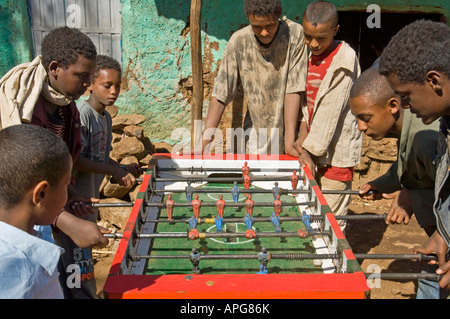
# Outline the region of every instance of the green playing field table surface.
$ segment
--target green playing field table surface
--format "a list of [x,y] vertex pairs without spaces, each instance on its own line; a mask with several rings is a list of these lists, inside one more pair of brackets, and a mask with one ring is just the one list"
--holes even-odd
[[[157,238],[153,240],[149,253],[151,255],[189,255],[194,247],[201,255],[224,254],[253,254],[257,255],[263,246],[272,254],[297,253],[305,254],[316,253],[311,238],[302,239],[297,237],[279,238],[258,238],[254,239],[240,238],[206,238],[194,240],[189,240],[185,238]],[[258,273],[260,262],[257,258],[239,260],[233,259],[211,260],[200,260],[200,273],[207,274],[227,274]],[[149,259],[144,274],[153,275],[182,274],[191,274],[193,269],[191,261],[187,259]],[[323,271],[320,267],[315,266],[312,259],[296,260],[272,259],[267,265],[269,273],[319,273]],[[223,218],[242,218],[242,222],[223,223],[223,232],[245,232],[247,228],[244,222],[246,207],[233,207],[233,200],[231,192],[222,194],[227,206],[224,211]],[[180,232],[186,234],[190,227],[188,223],[158,223],[155,232],[159,233],[170,232]],[[299,229],[307,229],[301,221],[283,221],[280,226],[283,232],[295,232]],[[173,218],[186,220],[193,216],[193,209],[189,207],[174,207]],[[274,211],[273,205],[269,207],[253,207],[253,217],[271,217]],[[253,227],[256,232],[274,232],[275,228],[270,222],[255,222]],[[216,207],[201,207],[199,218],[213,218],[218,215]],[[220,193],[196,193],[201,201],[215,203],[219,198]],[[273,194],[252,193],[253,202],[274,202]],[[196,226],[200,233],[216,233],[216,225],[212,223],[200,223]],[[279,216],[300,216],[300,210],[295,206],[284,206]],[[171,198],[177,203],[187,203],[186,193],[174,193]],[[231,190],[232,184],[208,183],[201,188],[227,188]],[[240,189],[239,202],[242,203],[247,199],[243,185],[239,185]],[[284,202],[295,202],[295,198],[290,195],[283,195],[280,199]],[[167,219],[166,211],[163,207],[160,211],[159,219]]]

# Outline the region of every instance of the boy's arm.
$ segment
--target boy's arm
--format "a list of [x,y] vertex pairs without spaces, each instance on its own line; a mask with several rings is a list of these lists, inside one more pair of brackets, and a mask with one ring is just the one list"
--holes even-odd
[[300,121],[299,130],[298,136],[294,143],[294,146],[299,155],[300,154],[301,154],[303,150],[302,145],[308,133],[307,130],[307,124],[304,120]]
[[398,171],[398,158],[391,166],[386,173],[377,178],[373,181],[369,182],[380,195],[384,193],[392,193],[402,189],[403,188],[399,179],[397,171]]
[[92,222],[85,220],[79,218],[73,215],[66,211],[62,211],[55,222],[54,226],[56,226],[59,230],[63,232],[71,238],[77,246],[83,248],[102,247],[107,245],[110,241],[103,234],[112,232],[110,230],[103,228]]
[[218,126],[221,118],[226,106],[226,104],[218,100],[216,97],[212,96],[210,100],[210,103],[205,124],[205,128],[202,135],[202,153],[208,153],[209,149],[205,148],[212,142],[214,133]]
[[143,172],[140,166],[136,163],[132,163],[127,165],[123,165],[119,163],[111,158],[109,160],[109,164],[112,165],[117,166],[127,171],[132,174],[136,178],[140,176]]
[[289,59],[289,68],[286,87],[286,91],[284,107],[285,143],[285,153],[296,157],[300,155],[300,153],[295,144],[297,143],[297,130],[299,127],[299,121],[302,117],[301,110],[302,106],[306,105],[306,82],[307,76],[308,54],[307,48],[303,34],[303,30],[302,28],[298,34],[299,38],[293,41]]
[[284,112],[284,116],[285,130],[284,134],[285,149],[285,153],[292,156],[297,157],[300,155],[294,146],[298,125],[298,121],[300,114],[300,110],[302,98],[302,93],[290,93],[285,95]]
[[75,165],[75,169],[81,172],[92,173],[110,175],[122,186],[128,187],[136,184],[136,180],[134,176],[121,168],[120,166],[113,165],[95,162],[86,158],[80,154],[77,158]]
[[315,164],[310,153],[305,149],[303,149],[302,144],[308,134],[307,128],[307,124],[305,121],[301,121],[300,124],[299,133],[297,139],[294,144],[294,146],[297,151],[299,155],[299,161],[300,165],[304,166],[304,165],[308,166],[309,169],[313,177],[315,177]]

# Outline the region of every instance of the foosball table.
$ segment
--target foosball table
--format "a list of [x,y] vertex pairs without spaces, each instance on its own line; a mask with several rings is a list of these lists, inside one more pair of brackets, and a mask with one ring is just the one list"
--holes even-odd
[[179,156],[167,154],[156,154],[145,174],[124,231],[119,236],[120,242],[103,290],[109,298],[190,299],[293,298],[367,298],[370,290],[367,284],[367,279],[315,181],[308,170],[300,167],[297,159],[284,155],[268,156],[237,155]]

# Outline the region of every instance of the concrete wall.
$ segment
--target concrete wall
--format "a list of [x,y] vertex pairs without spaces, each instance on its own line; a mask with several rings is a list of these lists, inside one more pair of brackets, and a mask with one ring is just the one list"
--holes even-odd
[[[148,119],[144,125],[146,134],[154,141],[180,142],[180,137],[172,137],[173,130],[184,127],[188,133],[191,121],[190,110],[190,98],[192,93],[190,40],[189,27],[190,0],[122,0],[122,42],[124,75],[122,95],[117,102],[120,114],[142,114]],[[202,35],[205,91],[204,117],[206,117],[208,102],[215,76],[227,42],[232,33],[248,23],[243,11],[243,0],[220,1],[216,0],[202,0]],[[0,77],[16,64],[32,60],[33,56],[30,27],[26,0],[0,0]],[[333,1],[340,11],[354,11],[365,12],[368,4],[375,2],[384,10],[395,12],[429,12],[442,14],[447,22],[449,21],[450,2],[445,0],[436,1],[412,0],[405,1],[381,0],[367,2],[356,0]],[[291,0],[282,0],[284,13],[289,19],[300,22],[302,14],[309,1]],[[233,112],[228,107],[226,112]],[[352,21],[341,21],[348,24]]]
[[[148,136],[154,140],[179,141],[179,137],[172,139],[171,134],[177,128],[190,128],[190,95],[192,91],[190,79],[191,73],[191,63],[189,29],[189,21],[190,1],[182,0],[122,0],[123,29],[123,58],[126,78],[125,83],[126,90],[118,103],[123,113],[138,113],[147,116],[147,121],[144,125]],[[227,42],[232,33],[248,23],[243,11],[243,0],[218,1],[214,0],[202,0],[202,33],[205,91],[204,114],[205,119],[208,106],[208,100],[217,70]],[[402,1],[382,0],[376,2],[382,9],[394,12],[430,12],[443,14],[448,22],[450,5],[449,1],[426,1],[420,0]],[[300,23],[302,14],[309,1],[282,0],[284,15]],[[365,11],[369,2],[346,0],[334,1],[340,11]]]
[[[154,140],[159,139],[174,142],[170,135],[177,128],[184,128],[189,129],[191,121],[189,100],[192,93],[191,74],[191,59],[189,25],[190,1],[181,0],[177,1],[156,0],[152,1],[138,1],[122,0],[123,63],[126,77],[125,82],[125,90],[118,104],[122,113],[131,112],[145,115],[148,120],[144,124],[147,135]],[[228,1],[226,6],[217,6],[222,2],[205,0],[202,6],[202,36],[205,80],[211,85],[205,84],[205,97],[208,96],[218,64],[230,35],[241,26],[245,25],[246,19],[243,13],[241,1]],[[208,103],[206,101],[204,109],[206,113]]]
[[28,17],[27,4],[26,0],[0,0],[0,77],[2,76],[13,67],[18,64],[30,61],[32,58],[32,48],[31,29]]

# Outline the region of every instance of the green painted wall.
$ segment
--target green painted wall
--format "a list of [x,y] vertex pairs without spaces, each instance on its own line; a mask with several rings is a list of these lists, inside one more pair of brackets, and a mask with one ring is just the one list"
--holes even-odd
[[[145,125],[147,135],[153,140],[164,140],[170,142],[179,142],[181,138],[170,139],[172,132],[177,128],[190,128],[190,105],[181,86],[191,74],[190,40],[188,31],[190,4],[189,0],[122,0],[123,59],[126,78],[126,90],[118,102],[122,113],[137,113],[145,115],[148,119]],[[243,11],[243,0],[227,0],[226,2],[214,0],[202,0],[202,35],[205,84],[211,84],[227,42],[232,33],[248,23]],[[402,12],[429,12],[443,14],[449,22],[450,1],[427,1],[421,0],[399,1],[388,0],[368,1],[341,0],[333,1],[339,10],[365,12],[368,4],[377,3],[383,11]],[[282,0],[284,14],[292,20],[300,22],[303,11],[310,1]],[[204,103],[204,119],[208,108],[207,99]]]
[[0,77],[2,76],[13,67],[18,64],[30,61],[33,58],[32,51],[31,29],[28,17],[27,4],[26,0],[0,0]]

